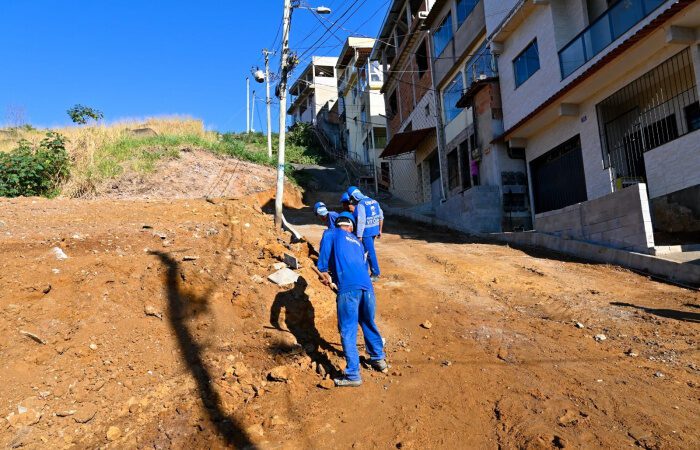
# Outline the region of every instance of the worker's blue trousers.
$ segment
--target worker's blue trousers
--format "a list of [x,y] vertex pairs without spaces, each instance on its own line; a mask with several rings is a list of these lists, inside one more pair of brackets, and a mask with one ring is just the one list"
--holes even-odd
[[338,324],[342,345],[346,360],[345,376],[351,380],[360,380],[359,353],[357,347],[357,338],[358,324],[362,328],[366,350],[372,360],[380,360],[385,358],[382,338],[374,321],[375,309],[375,297],[373,292],[365,290],[354,290],[337,295],[337,308]]
[[366,236],[362,238],[363,246],[367,254],[369,267],[372,275],[375,276],[380,276],[380,271],[376,254],[375,247],[375,240],[376,236]]

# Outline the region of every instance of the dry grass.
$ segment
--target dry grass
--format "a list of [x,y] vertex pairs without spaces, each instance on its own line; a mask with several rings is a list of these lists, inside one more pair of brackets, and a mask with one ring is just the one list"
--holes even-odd
[[[147,173],[154,171],[159,161],[170,158],[178,158],[184,148],[206,150],[217,154],[263,165],[276,167],[276,155],[269,159],[267,155],[266,137],[262,133],[244,134],[227,133],[222,135],[216,132],[206,131],[202,121],[186,117],[173,116],[133,120],[124,120],[113,123],[90,126],[73,126],[48,130],[27,128],[0,129],[0,152],[9,151],[17,147],[17,142],[23,139],[38,144],[46,135],[46,131],[56,131],[67,138],[66,148],[71,159],[70,179],[61,189],[61,196],[76,197],[89,197],[107,189],[113,180],[128,172]],[[321,161],[322,157],[317,150],[302,146],[287,144],[287,161],[291,163],[313,164]],[[287,174],[293,181],[298,182],[297,175],[289,165]],[[152,130],[156,133],[139,134],[133,131],[145,128]],[[277,136],[273,135],[275,151],[277,147]]]
[[[216,133],[206,131],[201,120],[175,116],[169,117],[148,118],[141,120],[124,120],[110,124],[102,124],[91,126],[75,126],[53,129],[67,138],[66,148],[72,160],[71,179],[62,189],[63,195],[71,197],[79,197],[96,193],[106,181],[119,175],[126,170],[147,172],[153,169],[156,161],[164,157],[177,157],[179,153],[179,146],[190,144],[197,146],[216,143],[217,139]],[[43,139],[47,130],[18,128],[10,130],[0,130],[0,151],[8,151],[16,147],[17,142],[22,139],[35,143]],[[133,130],[147,128],[153,130],[158,136],[144,136],[135,134]]]

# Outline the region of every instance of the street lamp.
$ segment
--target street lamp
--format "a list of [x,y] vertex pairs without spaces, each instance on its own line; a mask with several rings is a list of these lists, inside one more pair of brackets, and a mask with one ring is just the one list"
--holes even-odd
[[331,9],[327,7],[321,6],[314,8],[306,6],[301,6],[301,0],[284,0],[283,31],[282,40],[281,64],[279,90],[280,94],[279,133],[279,143],[277,173],[277,179],[275,201],[275,227],[280,228],[284,222],[283,213],[284,180],[285,158],[286,118],[286,112],[287,104],[286,100],[287,90],[287,82],[289,67],[289,37],[291,25],[291,17],[293,8],[306,9],[322,15],[326,15],[331,13]]

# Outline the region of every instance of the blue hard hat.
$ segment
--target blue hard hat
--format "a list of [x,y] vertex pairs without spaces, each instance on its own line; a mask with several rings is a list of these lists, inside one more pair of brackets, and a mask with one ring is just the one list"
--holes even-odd
[[356,186],[350,186],[347,190],[347,194],[351,197],[357,201],[362,200],[360,199],[366,198]]
[[347,192],[346,192],[342,194],[340,202],[343,203],[348,203],[350,202],[350,198]]
[[328,212],[326,205],[322,202],[317,202],[314,206],[314,211],[316,215],[321,216],[325,216],[329,213]]
[[338,216],[335,221],[336,226],[338,226],[339,222],[344,222],[349,219],[354,227],[355,225],[355,219],[352,213],[348,212],[343,212],[338,215]]

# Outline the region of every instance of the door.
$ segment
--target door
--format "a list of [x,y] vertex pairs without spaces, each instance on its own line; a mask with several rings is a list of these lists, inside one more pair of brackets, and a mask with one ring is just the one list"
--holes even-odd
[[434,210],[439,206],[442,196],[440,182],[441,184],[439,161],[439,157],[437,149],[429,159],[430,180],[431,192],[431,203]]
[[563,208],[567,206],[587,200],[587,196],[581,146],[579,135],[569,140],[530,162],[535,212],[540,213]]

